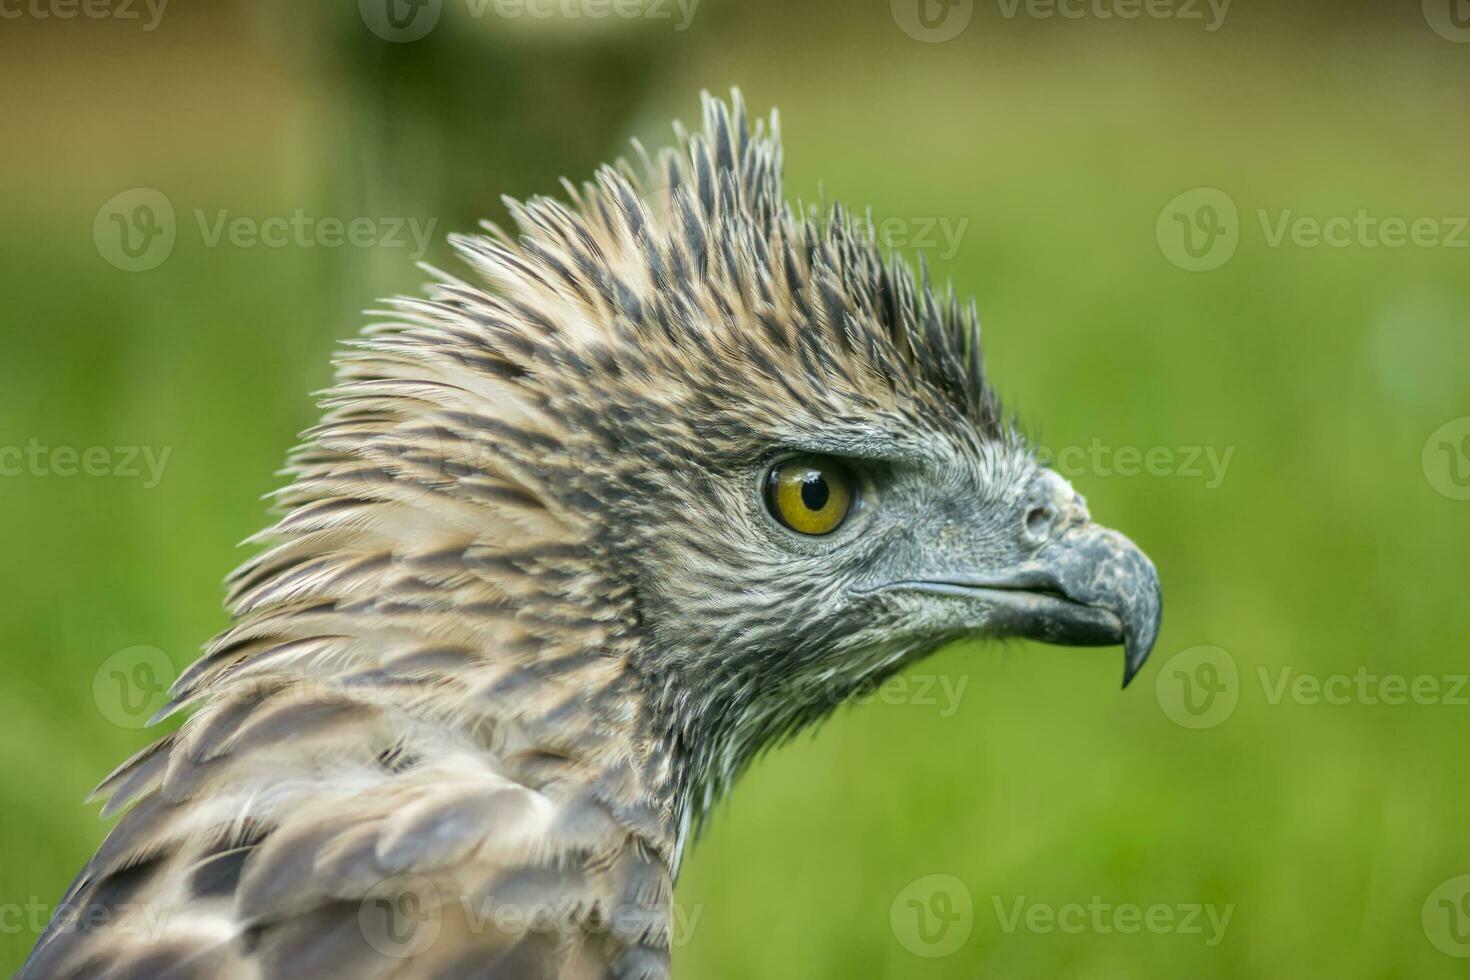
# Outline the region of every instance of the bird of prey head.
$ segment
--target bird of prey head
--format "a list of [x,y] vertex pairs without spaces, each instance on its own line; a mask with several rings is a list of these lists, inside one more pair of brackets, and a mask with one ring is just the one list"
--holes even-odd
[[259,538],[270,545],[229,579],[233,624],[176,683],[171,710],[192,709],[183,726],[130,759],[98,788],[122,819],[74,884],[22,976],[321,976],[666,977],[672,884],[692,830],[756,752],[827,714],[843,697],[958,637],[1022,637],[1058,643],[1125,646],[1125,684],[1150,652],[1161,616],[1157,577],[1149,560],[1122,535],[1097,525],[1067,481],[1040,466],[1000,409],[984,374],[976,316],[876,249],[866,226],[842,211],[798,213],[783,203],[776,122],[750,124],[737,94],[730,105],[706,98],[704,129],[636,168],[621,163],[559,200],[510,204],[520,232],[456,239],[474,281],[438,273],[426,299],[400,299],[337,361],[338,377],[278,499],[281,518]]

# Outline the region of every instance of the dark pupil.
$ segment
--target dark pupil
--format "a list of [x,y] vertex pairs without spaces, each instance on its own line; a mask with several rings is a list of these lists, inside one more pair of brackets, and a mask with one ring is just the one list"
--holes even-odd
[[830,493],[826,480],[820,472],[812,471],[804,475],[801,493],[802,502],[810,511],[820,511],[828,502]]

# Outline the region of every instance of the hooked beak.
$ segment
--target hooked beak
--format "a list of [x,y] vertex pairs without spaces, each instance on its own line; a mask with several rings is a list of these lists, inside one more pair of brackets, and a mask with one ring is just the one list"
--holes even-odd
[[1161,619],[1161,590],[1156,570],[1146,555],[1121,533],[1089,522],[1071,527],[1051,539],[1028,560],[1000,574],[947,575],[943,580],[902,583],[912,590],[970,598],[983,605],[983,628],[986,635],[1025,638],[1053,644],[1080,646],[1124,645],[1125,653],[1123,684],[1125,688],[1142,667],[1157,640]]

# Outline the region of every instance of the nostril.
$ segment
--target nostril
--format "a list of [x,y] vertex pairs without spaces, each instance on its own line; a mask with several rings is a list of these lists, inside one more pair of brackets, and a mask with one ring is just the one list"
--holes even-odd
[[1039,506],[1029,510],[1025,519],[1025,527],[1028,536],[1034,540],[1039,541],[1045,540],[1049,535],[1056,518],[1054,510],[1048,506]]

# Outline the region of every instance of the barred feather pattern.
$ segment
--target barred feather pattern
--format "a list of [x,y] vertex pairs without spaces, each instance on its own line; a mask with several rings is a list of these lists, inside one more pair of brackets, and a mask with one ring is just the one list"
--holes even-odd
[[305,976],[667,977],[672,884],[687,836],[754,753],[825,713],[825,707],[780,705],[767,682],[773,660],[799,665],[840,644],[865,651],[876,674],[913,652],[882,643],[882,615],[843,623],[799,616],[821,598],[819,580],[753,566],[733,485],[767,449],[838,429],[857,445],[874,433],[1003,471],[1013,439],[984,376],[976,315],[874,247],[869,225],[845,212],[793,209],[783,201],[777,118],[751,124],[737,92],[729,104],[705,96],[703,128],[659,154],[605,168],[566,198],[509,202],[519,234],[494,228],[452,241],[479,284],[437,271],[426,297],[398,299],[341,355],[322,419],[293,453],[276,523],[253,540],[264,548],[227,580],[232,624],[176,683],[169,712],[188,711],[185,723],[120,766],[95,793],[121,820],[73,884],[22,977],[272,977]]

